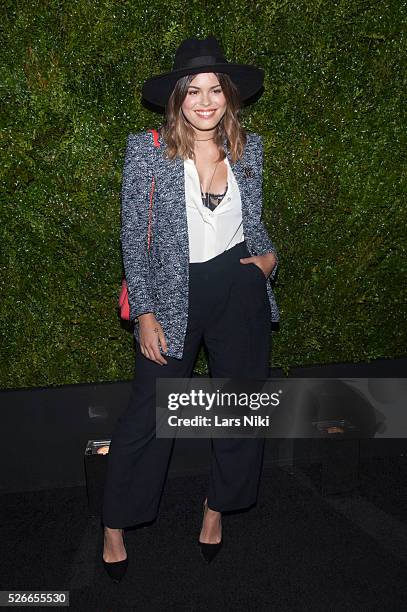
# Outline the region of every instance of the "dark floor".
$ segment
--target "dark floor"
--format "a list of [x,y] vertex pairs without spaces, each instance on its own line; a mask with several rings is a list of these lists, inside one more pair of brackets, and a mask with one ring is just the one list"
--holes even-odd
[[206,477],[167,479],[158,519],[150,526],[129,531],[126,538],[129,560],[128,573],[120,585],[112,584],[101,563],[102,531],[99,518],[88,518],[86,490],[81,487],[38,492],[1,495],[1,590],[70,590],[70,610],[97,611],[135,610],[152,611],[287,611],[407,611],[406,575],[407,562],[407,458],[374,458],[360,465],[359,488],[352,493],[324,496],[320,494],[320,467],[316,465],[266,469],[263,473],[257,506],[249,511],[225,515],[223,519],[224,546],[212,565],[206,566],[200,556],[196,542],[201,524],[201,501],[206,489]]

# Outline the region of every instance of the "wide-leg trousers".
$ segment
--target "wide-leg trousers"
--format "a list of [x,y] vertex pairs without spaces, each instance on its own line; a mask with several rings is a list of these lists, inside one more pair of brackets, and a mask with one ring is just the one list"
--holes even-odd
[[[269,359],[271,343],[271,314],[266,285],[267,280],[261,269],[253,263],[243,264],[238,259],[251,256],[244,241],[206,262],[189,263],[189,296],[188,319],[183,356],[180,360],[166,356],[167,365],[160,365],[148,359],[141,353],[140,346],[136,341],[135,373],[127,409],[118,420],[110,444],[104,492],[102,523],[109,528],[121,528],[154,520],[157,515],[175,438],[157,438],[155,428],[155,390],[156,378],[173,377],[190,378],[202,340],[207,348],[210,376],[217,378],[241,377],[264,378],[269,377]],[[210,468],[207,495],[209,508],[221,512],[246,508],[256,502],[264,449],[264,438],[212,438]]]

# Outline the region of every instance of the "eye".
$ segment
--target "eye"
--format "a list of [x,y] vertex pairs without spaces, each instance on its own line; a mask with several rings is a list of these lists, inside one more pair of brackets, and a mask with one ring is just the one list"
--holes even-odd
[[188,93],[189,95],[193,95],[197,93],[197,90],[189,90]]
[[216,93],[220,93],[223,91],[220,89],[214,89],[213,92]]

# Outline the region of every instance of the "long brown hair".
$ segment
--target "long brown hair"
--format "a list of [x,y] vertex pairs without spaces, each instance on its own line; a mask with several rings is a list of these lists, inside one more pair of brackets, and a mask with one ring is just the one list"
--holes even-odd
[[[161,128],[161,134],[167,146],[166,154],[169,159],[174,159],[177,155],[184,159],[190,158],[194,159],[194,130],[185,118],[181,108],[188,91],[188,86],[196,75],[192,74],[180,78],[177,82],[166,106],[166,121]],[[241,103],[238,90],[228,74],[215,72],[223,91],[227,104],[225,114],[216,127],[214,142],[218,147],[220,161],[226,157],[223,147],[224,138],[227,138],[227,146],[230,152],[233,163],[240,159],[243,153],[246,142],[246,133],[240,122],[240,113]]]

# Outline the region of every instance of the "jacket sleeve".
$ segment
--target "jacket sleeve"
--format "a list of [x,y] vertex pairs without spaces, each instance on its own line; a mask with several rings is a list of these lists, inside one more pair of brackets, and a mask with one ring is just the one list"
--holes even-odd
[[121,204],[121,242],[124,267],[128,290],[128,296],[131,321],[141,314],[154,311],[154,297],[150,274],[147,241],[148,227],[149,199],[151,187],[151,178],[146,159],[141,155],[142,134],[129,134],[127,141],[122,179]]
[[[259,218],[256,224],[256,230],[258,238],[258,242],[261,246],[261,250],[256,254],[261,255],[271,252],[276,256],[276,263],[271,273],[269,278],[273,280],[276,274],[279,262],[277,251],[273,243],[270,238],[262,220]],[[260,190],[261,202],[263,202],[263,172],[264,150],[262,138],[259,134],[258,136],[257,157],[257,161],[260,172]]]

